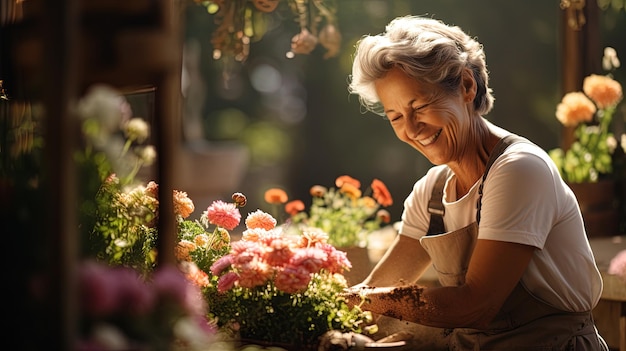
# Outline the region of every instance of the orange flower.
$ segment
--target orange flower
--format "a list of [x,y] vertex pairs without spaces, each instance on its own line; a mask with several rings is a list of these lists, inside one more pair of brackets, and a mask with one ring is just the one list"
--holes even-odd
[[335,184],[338,188],[342,188],[344,184],[349,183],[351,184],[358,189],[362,186],[361,185],[360,181],[347,175],[342,175],[337,178],[336,177]]
[[191,261],[190,252],[195,251],[197,248],[196,244],[190,241],[186,240],[182,240],[177,243],[177,244],[175,248],[175,257],[180,261]]
[[581,92],[570,92],[565,95],[557,106],[556,115],[557,119],[565,126],[575,126],[582,122],[588,122],[592,120],[596,110],[594,103],[586,96]]
[[595,102],[598,108],[601,109],[617,105],[622,99],[622,88],[620,83],[607,76],[593,74],[586,77],[583,82],[583,90],[586,95]]
[[377,207],[378,205],[377,201],[373,198],[369,196],[364,196],[362,199],[364,207],[371,209],[373,209]]
[[300,212],[302,212],[305,208],[305,204],[300,200],[295,200],[288,202],[285,206],[285,210],[289,215],[293,216]]
[[310,188],[310,195],[314,197],[322,197],[326,194],[327,190],[327,188],[323,186],[319,185],[316,185]]
[[187,218],[193,212],[195,208],[192,200],[188,198],[188,194],[185,192],[174,190],[173,192],[174,210],[175,214],[179,215],[183,218]]
[[387,187],[382,181],[378,179],[374,179],[371,185],[373,193],[373,196],[380,205],[385,207],[390,206],[394,203],[391,195]]
[[355,184],[351,183],[345,182],[347,183],[343,183],[343,184],[339,190],[341,192],[353,199],[356,199],[361,197],[362,193],[359,188],[354,185]]
[[270,204],[283,204],[287,202],[288,201],[288,197],[287,193],[283,190],[279,188],[270,188],[265,192],[264,197],[265,201]]
[[255,212],[249,213],[245,221],[245,223],[248,229],[263,228],[261,229],[270,230],[276,227],[277,222],[276,219],[269,214],[260,210],[256,210]]

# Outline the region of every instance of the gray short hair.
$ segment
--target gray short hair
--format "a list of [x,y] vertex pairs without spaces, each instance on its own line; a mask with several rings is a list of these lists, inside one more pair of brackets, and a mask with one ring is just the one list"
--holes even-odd
[[450,26],[437,19],[414,16],[404,16],[392,20],[386,27],[386,32],[376,35],[366,35],[357,42],[348,89],[350,93],[358,95],[362,106],[375,113],[382,114],[381,105],[374,86],[375,80],[380,79],[392,68],[398,68],[419,81],[437,85],[447,92],[455,92],[460,83],[463,68],[470,68],[477,83],[477,94],[474,100],[474,108],[481,116],[492,110],[494,98],[488,84],[488,74],[483,46],[457,26]]

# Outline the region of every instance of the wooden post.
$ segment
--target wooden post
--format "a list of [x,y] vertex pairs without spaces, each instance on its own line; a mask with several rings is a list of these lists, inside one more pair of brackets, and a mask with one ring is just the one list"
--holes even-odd
[[[600,36],[599,23],[599,15],[600,11],[596,0],[586,0],[586,4],[583,8],[581,12],[585,22],[581,24],[580,28],[574,28],[570,22],[571,16],[579,16],[572,7],[560,11],[561,46],[562,80],[562,94],[574,91],[581,91],[584,77],[592,73],[598,73],[601,68],[602,50],[599,43]],[[564,127],[562,131],[562,138],[561,147],[565,150],[569,149],[574,140],[574,127]]]
[[44,44],[43,71],[44,75],[42,96],[45,104],[45,163],[44,168],[48,175],[46,189],[48,241],[48,252],[50,259],[47,275],[49,286],[45,310],[41,314],[46,330],[38,341],[42,347],[53,350],[74,350],[78,324],[78,313],[76,283],[79,242],[77,212],[77,182],[76,169],[72,156],[77,147],[79,126],[76,118],[70,112],[69,108],[76,96],[79,77],[76,68],[78,61],[79,5],[77,0],[60,0],[58,1],[44,1],[41,32]]

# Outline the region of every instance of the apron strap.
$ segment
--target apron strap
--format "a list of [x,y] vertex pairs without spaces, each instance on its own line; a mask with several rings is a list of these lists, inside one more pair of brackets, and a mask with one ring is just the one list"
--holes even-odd
[[[428,206],[428,211],[431,215],[428,231],[426,235],[434,235],[446,232],[443,222],[443,217],[445,213],[443,202],[443,192],[448,173],[449,168],[442,170],[439,174],[431,195]],[[477,207],[476,222],[480,223],[480,214],[482,203],[483,187],[489,170],[495,161],[504,151],[504,150],[513,143],[528,140],[520,136],[514,134],[510,134],[502,138],[496,145],[492,151],[488,160],[485,171],[482,178],[482,181],[479,187],[479,197],[477,203]]]

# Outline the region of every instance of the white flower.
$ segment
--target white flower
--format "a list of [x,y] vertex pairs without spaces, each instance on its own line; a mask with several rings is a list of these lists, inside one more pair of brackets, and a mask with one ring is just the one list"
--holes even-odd
[[136,141],[139,143],[143,143],[149,136],[149,132],[150,132],[148,124],[144,120],[136,117],[129,120],[124,127],[124,132],[127,138],[131,141]]
[[157,154],[155,149],[153,145],[149,145],[145,146],[136,148],[136,152],[143,165],[148,166],[153,164]]

